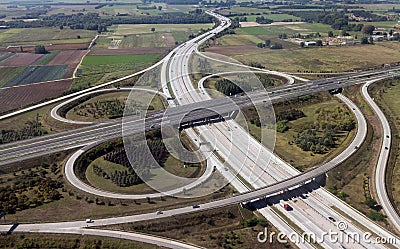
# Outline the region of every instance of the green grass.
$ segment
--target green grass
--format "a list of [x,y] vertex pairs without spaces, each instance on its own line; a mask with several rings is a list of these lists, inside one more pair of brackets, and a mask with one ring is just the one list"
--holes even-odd
[[27,67],[0,67],[0,87],[2,87],[6,84],[21,72]]
[[59,54],[60,51],[54,51],[52,52],[51,52],[45,55],[35,62],[35,65],[47,65],[55,56]]
[[104,178],[94,173],[93,169],[93,165],[97,165],[110,175],[112,173],[116,170],[123,171],[128,169],[121,165],[117,164],[107,161],[100,157],[92,162],[86,170],[86,177],[90,184],[95,187],[103,190],[117,193],[138,194],[152,193],[155,191],[145,184],[140,184],[132,186],[126,187],[120,187],[112,182],[112,181],[108,179],[104,179]]
[[286,35],[301,33],[314,33],[318,32],[323,33],[327,33],[333,29],[329,26],[329,25],[317,23],[303,23],[299,24],[290,24],[271,26],[266,26],[244,27],[239,29],[241,30],[248,34],[253,35],[277,35],[285,33]]
[[146,54],[130,55],[127,54],[123,55],[93,55],[85,56],[82,63],[83,66],[107,65],[121,64],[128,63],[149,63],[155,61],[161,55],[157,54]]
[[286,14],[269,14],[267,15],[250,15],[246,16],[248,22],[255,22],[257,17],[263,16],[268,19],[271,19],[276,22],[279,22],[286,19],[291,19],[294,21],[298,21],[302,20],[298,17],[292,15]]

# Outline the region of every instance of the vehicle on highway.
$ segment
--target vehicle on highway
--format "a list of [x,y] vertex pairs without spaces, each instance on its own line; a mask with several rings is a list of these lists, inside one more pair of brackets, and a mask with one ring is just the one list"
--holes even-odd
[[191,207],[193,208],[200,208],[200,205],[196,204]]
[[93,223],[95,221],[93,220],[88,218],[88,219],[85,220],[86,223]]
[[337,222],[336,221],[333,217],[329,216],[328,219],[333,222]]
[[163,213],[163,212],[159,210],[155,213],[158,215],[164,214]]
[[284,204],[283,207],[286,211],[290,211],[294,209],[288,204]]

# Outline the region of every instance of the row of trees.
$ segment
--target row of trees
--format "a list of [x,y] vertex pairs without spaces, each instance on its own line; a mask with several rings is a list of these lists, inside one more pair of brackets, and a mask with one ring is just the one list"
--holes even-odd
[[72,29],[79,29],[96,30],[100,32],[107,31],[107,27],[118,24],[178,24],[182,23],[186,24],[197,23],[209,23],[213,22],[213,18],[210,16],[205,14],[201,11],[195,11],[188,13],[163,13],[159,15],[151,16],[143,16],[133,15],[108,17],[100,17],[98,13],[89,13],[85,14],[81,13],[69,15],[62,13],[46,16],[41,19],[30,22],[25,22],[18,20],[7,22],[1,21],[0,25],[8,26],[11,28],[27,28],[50,27],[68,27]]
[[0,144],[2,144],[31,138],[47,134],[47,132],[42,126],[41,121],[40,123],[38,117],[36,117],[36,119],[32,121],[28,121],[23,128],[19,129],[10,129],[4,130],[4,129],[0,131]]
[[245,85],[240,87],[229,80],[227,79],[219,79],[215,84],[215,89],[227,96],[235,95],[243,92],[249,90],[249,86],[247,86]]
[[89,103],[75,107],[73,110],[76,115],[84,116],[86,117],[90,116],[94,118],[101,117],[106,117],[112,119],[119,118],[123,116],[124,108],[125,108],[125,104],[120,101],[120,100],[116,98],[112,100],[110,100],[98,101]]
[[128,167],[127,170],[116,170],[112,173],[110,175],[106,172],[100,167],[96,165],[93,165],[93,170],[95,174],[105,179],[109,179],[116,185],[120,187],[127,187],[135,185],[142,183],[141,179],[131,167]]

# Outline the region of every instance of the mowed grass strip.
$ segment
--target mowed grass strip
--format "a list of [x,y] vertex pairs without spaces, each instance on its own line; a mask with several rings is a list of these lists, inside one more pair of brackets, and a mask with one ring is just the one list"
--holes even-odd
[[89,66],[96,65],[115,64],[132,63],[149,63],[154,61],[159,58],[160,54],[145,54],[131,55],[128,54],[124,55],[94,55],[86,56],[84,59],[82,64],[85,65]]

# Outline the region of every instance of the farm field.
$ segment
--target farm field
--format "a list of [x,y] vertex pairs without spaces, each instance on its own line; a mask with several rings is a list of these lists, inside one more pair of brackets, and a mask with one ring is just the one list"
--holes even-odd
[[[252,47],[247,50],[240,50],[234,55],[234,46],[227,47],[225,52],[224,46],[216,46],[205,50],[212,52],[226,54],[243,63],[248,64],[252,62],[256,62],[260,63],[268,69],[281,71],[294,72],[302,71],[317,72],[322,71],[335,72],[348,71],[354,69],[366,68],[374,66],[378,66],[383,64],[397,62],[400,55],[400,43],[395,42],[391,43],[386,42],[384,43],[377,43],[374,45],[363,45],[336,47],[310,48],[301,48],[297,46],[291,48],[278,50],[264,49],[257,48],[256,53]],[[243,46],[242,48],[247,48]]]
[[20,73],[6,84],[6,87],[23,85],[40,82],[50,81],[62,79],[66,75],[67,71],[66,69],[66,65],[57,65],[55,66],[29,66]]
[[163,54],[167,52],[169,50],[166,48],[130,48],[128,49],[97,49],[91,50],[89,54],[87,55],[114,55],[133,54]]
[[103,65],[133,63],[144,63],[151,62],[157,59],[159,55],[157,54],[145,54],[141,55],[91,55],[84,57],[82,65],[84,66]]
[[284,33],[288,35],[298,33],[314,33],[318,32],[322,34],[326,34],[333,29],[329,25],[317,23],[302,23],[300,24],[295,24],[273,25],[269,25],[254,27],[247,27],[241,28],[242,31],[250,35],[274,35],[276,36],[280,34],[284,34]]
[[160,58],[161,54],[124,54],[120,55],[90,55],[85,57],[79,69],[78,77],[74,81],[70,89],[80,89],[106,82],[122,77],[123,77],[143,69],[155,63]]
[[2,87],[6,84],[12,79],[20,73],[26,68],[24,67],[0,67],[0,87]]
[[67,65],[66,70],[69,72],[63,77],[72,77],[74,71],[84,56],[87,54],[88,50],[72,50],[70,51],[62,51],[57,54],[53,59],[49,61],[48,65],[52,66],[57,65]]
[[21,87],[12,88],[4,89],[0,91],[0,113],[2,113],[14,109],[29,105],[36,102],[43,100],[41,99],[49,98],[61,95],[65,91],[71,86],[72,80],[61,80],[61,81],[39,84],[26,85]]
[[43,54],[39,54],[23,53],[17,53],[5,60],[0,63],[0,66],[28,66],[33,64],[42,57],[44,56]]
[[[10,45],[19,45],[40,44],[44,45],[53,44],[76,43],[84,43],[89,42],[95,37],[96,33],[95,31],[83,30],[74,30],[67,28],[61,30],[58,28],[16,28],[12,29],[0,30],[0,47],[6,47]],[[82,38],[78,39],[78,34]]]
[[[109,28],[108,36],[102,35],[96,41],[96,46],[94,46],[94,50],[99,49],[116,49],[139,48],[170,48],[175,46],[175,42],[181,43],[188,40],[189,35],[198,33],[202,29],[207,29],[212,27],[212,24],[124,24],[120,25],[115,25]],[[150,30],[155,27],[155,32]]]
[[114,31],[114,35],[124,35],[139,34],[152,33],[151,28],[155,28],[155,33],[160,32],[162,33],[167,32],[186,31],[197,32],[201,29],[206,29],[212,27],[212,24],[124,24],[120,25],[113,26],[109,29]]

